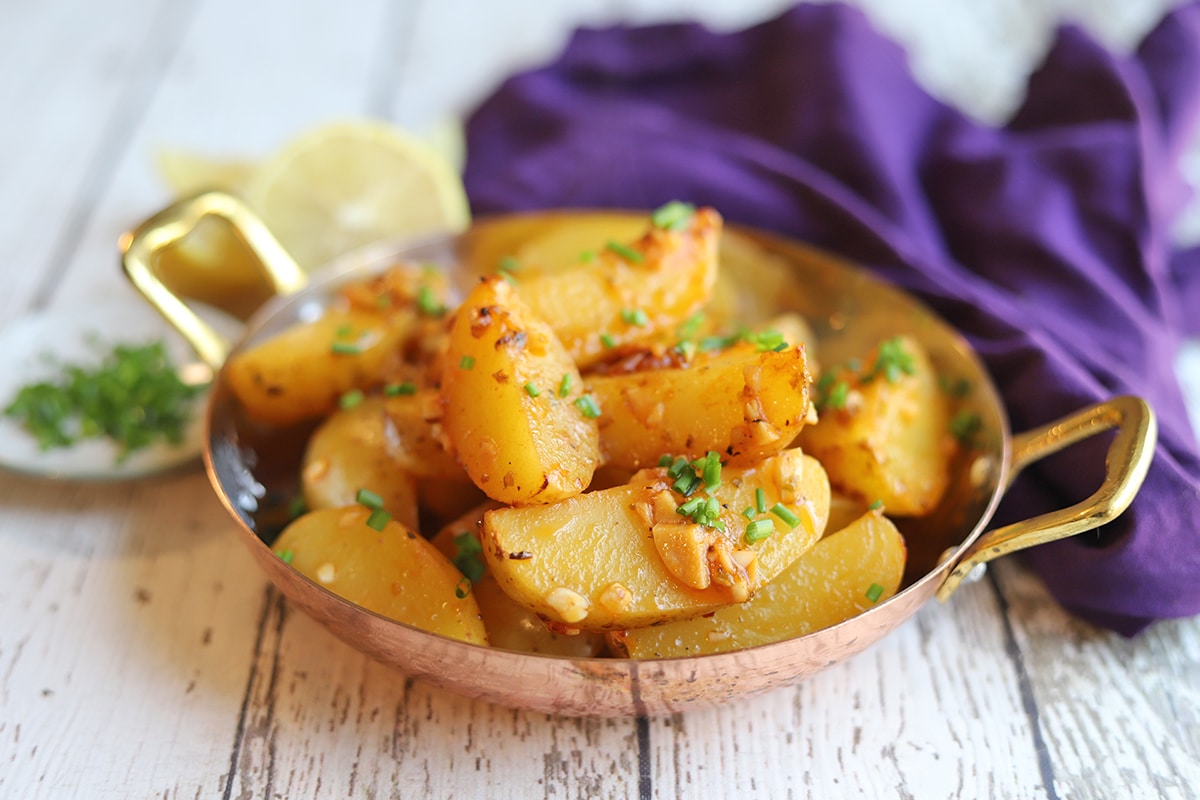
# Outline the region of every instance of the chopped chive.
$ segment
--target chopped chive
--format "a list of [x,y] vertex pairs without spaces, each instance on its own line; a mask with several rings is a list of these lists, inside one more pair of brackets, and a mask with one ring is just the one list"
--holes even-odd
[[675,347],[675,350],[681,354],[689,361],[693,360],[697,348],[695,342],[684,340],[678,343]]
[[637,308],[627,308],[621,310],[621,316],[624,322],[631,325],[638,326],[644,326],[648,324],[648,318],[644,310]]
[[513,256],[509,255],[500,259],[498,267],[499,271],[504,272],[517,272],[522,268],[519,260]]
[[880,499],[876,499],[868,506],[868,510],[877,510],[883,507],[883,501]]
[[455,587],[455,596],[459,599],[465,599],[470,594],[472,586],[472,582],[469,578],[464,576]]
[[452,560],[456,567],[470,580],[474,582],[480,580],[486,571],[486,565],[481,557],[483,552],[481,544],[475,535],[469,531],[464,531],[454,536],[455,555]]
[[692,204],[676,200],[668,202],[654,211],[651,217],[652,224],[658,228],[668,230],[678,230],[686,226],[696,211]]
[[601,416],[601,411],[594,398],[590,395],[583,395],[575,400],[574,403],[585,416],[590,419],[594,419]]
[[682,475],[689,465],[687,459],[681,456],[675,459],[668,470],[668,476],[673,479],[677,479]]
[[787,345],[782,333],[774,330],[767,330],[754,335],[753,340],[759,352],[773,351],[777,352],[786,349]]
[[865,594],[866,597],[870,602],[874,603],[878,601],[884,592],[884,587],[877,583],[872,583],[867,590]]
[[303,495],[299,494],[292,498],[288,505],[288,513],[290,518],[295,519],[307,512],[307,504]]
[[447,310],[437,298],[433,290],[429,286],[423,285],[418,289],[417,302],[419,310],[424,314],[431,316],[441,316]]
[[864,382],[869,382],[881,373],[890,384],[896,382],[902,374],[912,375],[915,371],[915,363],[912,355],[904,350],[902,340],[897,336],[880,343],[872,370],[860,378]]
[[370,509],[381,509],[384,504],[383,497],[364,487],[357,490],[356,497],[356,502]]
[[525,392],[531,397],[537,398],[541,392],[535,384],[532,381],[525,383],[524,388]]
[[331,352],[336,354],[355,355],[363,353],[363,346],[357,342],[350,342],[334,341],[331,346]]
[[754,507],[748,506],[741,512],[743,516],[749,519],[753,519],[756,513]]
[[769,537],[774,531],[774,523],[769,519],[759,519],[751,522],[746,526],[744,537],[745,541],[752,544]]
[[595,261],[596,257],[595,251],[591,250],[585,250],[580,255],[580,260],[582,263],[589,264]]
[[672,464],[674,460],[670,454],[663,454],[658,461],[658,467],[668,467]]
[[719,456],[716,452],[710,451],[705,460],[703,468],[703,479],[705,488],[710,490],[719,486],[721,482],[721,464]]
[[606,332],[606,333],[601,334],[600,338],[601,342],[605,348],[611,349],[615,347],[616,343],[612,335]]
[[800,522],[800,518],[782,503],[776,503],[769,511],[794,529]]
[[701,479],[695,473],[685,470],[684,474],[680,475],[671,486],[673,490],[682,494],[686,497],[692,495],[701,484]]
[[699,496],[694,495],[676,509],[677,514],[684,516],[691,517],[700,507],[704,500]]
[[567,397],[571,389],[572,383],[572,377],[570,373],[564,373],[560,382],[558,390],[558,395],[561,397]]
[[366,522],[367,526],[377,531],[382,531],[391,520],[393,516],[385,509],[379,508],[372,510]]
[[280,551],[276,551],[276,554],[283,563],[290,565],[294,558],[294,552],[290,549],[285,549]]
[[363,391],[358,389],[353,389],[341,395],[339,399],[339,407],[344,410],[355,408],[362,403],[365,398]]
[[414,395],[418,389],[413,382],[403,382],[398,384],[389,384],[384,387],[383,391],[385,396],[390,397],[410,395]]
[[677,334],[684,339],[690,339],[694,337],[702,325],[705,319],[705,315],[703,311],[697,311],[677,327]]
[[610,239],[605,245],[606,249],[618,255],[624,259],[632,263],[641,263],[644,259],[643,255],[639,252],[626,245]]
[[765,490],[759,486],[755,491],[755,507],[758,513],[766,513],[767,510]]
[[470,370],[474,367],[476,360],[475,358],[469,355],[463,355],[460,360],[459,364],[459,368],[463,370]]
[[956,413],[950,423],[950,431],[957,441],[965,445],[970,443],[982,428],[982,421],[979,415],[969,411],[963,410]]
[[346,323],[339,326],[335,331],[335,336],[342,338],[349,337],[353,332],[353,328],[350,324]]

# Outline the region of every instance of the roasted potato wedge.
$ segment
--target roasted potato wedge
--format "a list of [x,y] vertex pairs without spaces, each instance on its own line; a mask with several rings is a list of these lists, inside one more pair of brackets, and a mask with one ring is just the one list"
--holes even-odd
[[783,450],[794,441],[809,413],[809,378],[803,346],[760,352],[752,344],[742,343],[713,358],[702,353],[690,367],[588,377],[586,384],[603,411],[599,421],[601,449],[606,464],[633,469],[655,464],[664,453],[695,458],[715,450],[731,463],[751,463]]
[[413,530],[419,529],[417,480],[409,470],[397,464],[385,428],[383,397],[371,397],[351,408],[338,410],[328,417],[310,437],[303,459],[301,481],[305,503],[309,509],[335,508],[354,505],[359,489],[366,489],[381,497],[384,506],[399,522]]
[[[818,461],[791,449],[749,468],[723,469],[720,485],[691,495],[699,501],[715,497],[714,524],[699,524],[679,512],[685,501],[666,467],[641,471],[629,485],[588,493],[542,508],[499,508],[484,513],[482,544],[489,568],[506,595],[562,629],[603,630],[632,628],[696,616],[748,598],[815,543],[823,531],[829,513],[830,491],[827,476]],[[762,489],[764,508],[780,504],[789,522],[771,513],[753,514],[762,537],[747,543],[748,518],[741,513],[759,506],[755,490]]]
[[286,528],[272,547],[300,573],[345,599],[387,617],[449,637],[486,646],[486,633],[475,596],[464,589],[463,576],[437,548],[413,531],[393,520],[377,530],[367,524],[373,510],[357,506],[314,511],[303,515]]
[[717,273],[717,247],[722,225],[721,217],[715,210],[698,208],[679,229],[653,227],[640,238],[629,244],[598,242],[594,259],[561,270],[540,272],[521,279],[518,291],[534,313],[553,329],[574,361],[583,369],[608,356],[615,348],[652,340],[663,332],[672,330],[709,301]]
[[839,491],[868,505],[879,501],[891,516],[919,516],[933,512],[949,484],[950,463],[956,446],[950,430],[950,403],[939,385],[938,376],[923,347],[911,337],[895,337],[880,343],[858,367],[838,366],[823,376],[818,384],[819,422],[805,427],[799,439],[803,448],[821,461],[828,471],[832,485]]
[[365,389],[382,384],[385,375],[394,372],[407,329],[376,313],[352,309],[330,311],[314,322],[297,325],[230,358],[224,370],[228,384],[249,415],[262,422],[285,425],[325,415],[335,410],[342,395],[353,389]]
[[524,652],[577,657],[592,657],[600,654],[606,646],[603,634],[576,632],[566,633],[553,631],[531,611],[519,605],[505,594],[487,570],[479,540],[484,511],[500,506],[493,502],[480,506],[443,527],[431,541],[445,555],[472,581],[472,589],[477,599],[491,646]]
[[845,620],[894,595],[900,586],[906,560],[905,541],[893,523],[878,510],[870,511],[842,529],[823,538],[746,603],[722,607],[712,615],[608,635],[613,651],[629,657],[643,659],[701,655],[740,649],[800,636]]
[[479,282],[457,312],[451,328],[449,355],[442,379],[442,425],[449,443],[475,484],[492,499],[512,504],[551,503],[584,491],[599,461],[598,432],[592,399],[581,395],[582,381],[574,363],[549,327],[533,314],[504,279],[493,276]]

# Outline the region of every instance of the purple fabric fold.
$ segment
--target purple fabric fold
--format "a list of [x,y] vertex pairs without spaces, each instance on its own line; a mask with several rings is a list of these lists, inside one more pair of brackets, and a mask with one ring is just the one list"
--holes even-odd
[[[1014,429],[1025,430],[1119,393],[1140,394],[1159,415],[1160,441],[1145,485],[1130,510],[1103,530],[1028,550],[1029,561],[1062,606],[1095,624],[1132,635],[1154,620],[1200,614],[1200,453],[1171,364],[1183,335],[1200,333],[1200,250],[1174,251],[1168,234],[1188,194],[1177,163],[1200,114],[1200,3],[1176,9],[1129,56],[1110,53],[1080,30],[1065,26],[1029,84],[1026,101],[1005,127],[984,126],[929,96],[911,77],[903,50],[874,31],[860,11],[837,5],[798,5],[778,18],[725,35],[691,23],[578,31],[557,61],[507,80],[468,120],[466,184],[476,214],[556,207],[652,208],[675,198],[715,206],[727,219],[794,236],[849,258],[920,297],[968,337],[984,359],[1004,397]],[[1101,483],[1106,442],[1095,440],[1032,466],[1007,495],[998,520],[1023,518],[1079,500]]]

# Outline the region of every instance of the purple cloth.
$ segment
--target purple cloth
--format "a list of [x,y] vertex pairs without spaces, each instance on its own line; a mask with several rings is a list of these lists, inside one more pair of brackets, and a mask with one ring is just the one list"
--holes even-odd
[[[473,113],[468,124],[467,189],[476,213],[569,206],[651,208],[674,198],[713,205],[732,221],[789,234],[859,262],[925,300],[972,341],[1001,389],[1015,430],[1025,430],[1119,393],[1137,394],[1149,400],[1160,418],[1160,443],[1144,488],[1128,512],[1099,532],[1029,550],[1032,563],[1061,605],[1092,622],[1131,635],[1155,619],[1200,614],[1200,454],[1171,364],[1183,333],[1200,333],[1200,252],[1173,252],[1167,231],[1187,195],[1177,161],[1200,111],[1200,5],[1187,5],[1168,16],[1132,56],[1114,55],[1076,28],[1062,28],[1046,60],[1029,82],[1027,101],[1003,129],[982,125],[928,96],[911,78],[902,50],[876,33],[858,11],[839,5],[799,5],[775,19],[737,33],[716,34],[694,23],[578,31],[558,61],[510,79]],[[1006,498],[998,519],[1019,519],[1080,500],[1100,485],[1106,442],[1096,439],[1031,467]]]

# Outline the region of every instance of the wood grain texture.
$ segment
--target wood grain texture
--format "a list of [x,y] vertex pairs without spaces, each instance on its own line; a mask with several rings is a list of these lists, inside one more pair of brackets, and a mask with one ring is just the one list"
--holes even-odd
[[[355,798],[831,797],[1024,798],[1195,797],[1200,783],[1200,620],[1161,623],[1131,641],[1068,618],[1017,560],[996,564],[986,580],[964,587],[945,605],[932,604],[878,645],[798,686],[726,707],[649,720],[559,719],[466,700],[398,674],[357,654],[270,590],[236,540],[198,465],[138,483],[62,484],[0,474],[0,798]],[[725,30],[777,14],[787,2],[617,2],[508,2],[209,0],[172,2],[49,0],[0,7],[0,321],[42,304],[94,301],[124,291],[114,259],[117,234],[168,199],[151,162],[155,148],[168,144],[232,156],[260,156],[309,124],[335,116],[377,114],[424,133],[473,107],[504,73],[554,57],[574,26],[702,17]],[[1016,103],[1060,16],[1078,20],[1108,44],[1129,48],[1169,4],[1164,0],[990,0],[971,3],[859,1],[876,25],[908,46],[915,73],[933,92],[982,119],[1001,120]]]

